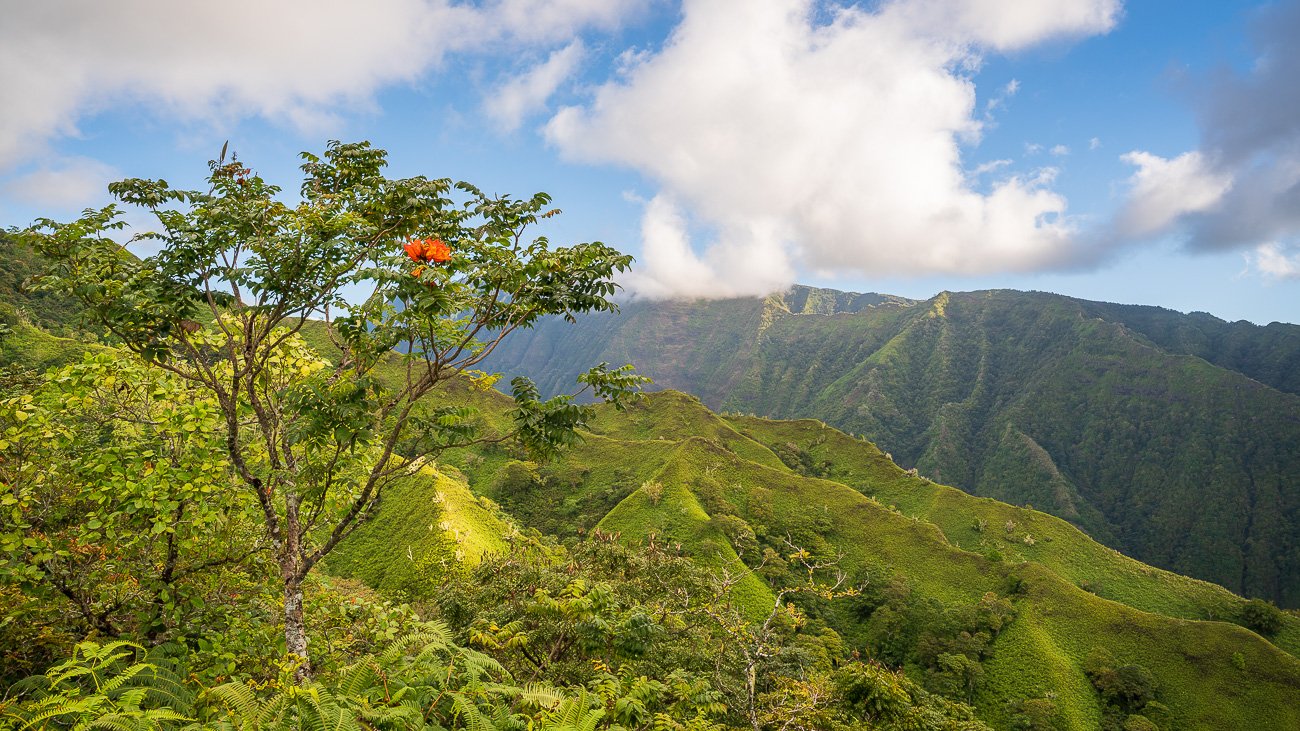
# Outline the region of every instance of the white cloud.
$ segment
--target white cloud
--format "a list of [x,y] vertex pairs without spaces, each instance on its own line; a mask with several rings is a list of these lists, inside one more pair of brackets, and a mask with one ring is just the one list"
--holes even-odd
[[1267,279],[1278,280],[1293,280],[1300,279],[1300,251],[1289,255],[1280,244],[1274,242],[1258,245],[1251,253],[1246,254],[1248,267],[1253,268]]
[[1070,154],[1070,150],[1068,146],[1061,144],[1056,144],[1049,150],[1050,154],[1054,156],[1066,156]]
[[1096,150],[1102,146],[1102,141],[1097,137],[1092,137],[1089,141],[1089,150]]
[[1004,0],[895,0],[886,3],[882,17],[901,19],[911,33],[1001,51],[1013,51],[1036,45],[1048,39],[1103,33],[1113,28],[1121,12],[1121,0],[1041,0],[1034,2],[1009,3]]
[[725,240],[710,249],[702,260],[691,248],[687,224],[679,207],[667,195],[659,194],[645,204],[641,227],[643,250],[636,269],[623,278],[622,285],[638,297],[657,299],[672,297],[709,298],[764,294],[785,286],[792,281],[793,271],[790,255],[780,236],[768,231],[762,222],[753,222],[743,242]]
[[978,165],[972,172],[973,175],[977,176],[986,174],[1009,166],[1014,162],[1010,159],[997,159]]
[[1232,184],[1232,176],[1214,171],[1200,152],[1189,152],[1172,159],[1166,159],[1144,151],[1134,151],[1121,156],[1121,160],[1139,168],[1129,179],[1130,190],[1127,203],[1117,219],[1118,232],[1127,237],[1143,237],[1163,232],[1184,215],[1206,211],[1218,204]]
[[640,4],[640,0],[495,0],[476,5],[454,4],[449,0],[377,0],[361,5],[345,0],[228,0],[222,3],[125,0],[110,3],[73,0],[7,3],[0,31],[0,161],[0,170],[39,153],[50,137],[76,134],[79,117],[112,104],[131,102],[183,118],[225,118],[256,114],[316,133],[334,123],[338,107],[366,107],[379,87],[412,81],[440,62],[446,53],[488,50],[495,44],[510,44],[512,48],[568,42],[582,29],[612,27]]
[[93,201],[105,199],[107,183],[119,177],[117,171],[112,167],[99,161],[82,157],[56,159],[34,170],[6,182],[3,188],[4,195],[43,208],[83,208]]
[[523,74],[505,83],[492,94],[485,103],[485,109],[503,131],[512,132],[519,128],[525,117],[544,108],[546,102],[562,83],[572,75],[582,60],[585,50],[581,40],[576,40],[568,45],[554,52],[544,61]]
[[[693,275],[683,279],[670,267],[650,268],[647,262],[659,254],[648,240],[641,286],[661,295],[698,288],[699,266],[709,267],[718,293],[731,294],[741,285],[734,273],[760,268],[749,290],[773,289],[792,280],[795,266],[869,274],[977,273],[1059,266],[1073,254],[1065,200],[1050,189],[1052,170],[1007,177],[979,192],[963,169],[960,142],[978,140],[974,85],[966,74],[977,66],[980,50],[1022,48],[1050,38],[1106,31],[1116,21],[1117,1],[1056,0],[1016,5],[989,0],[895,0],[872,12],[859,6],[838,9],[829,21],[820,21],[813,0],[686,0],[682,20],[660,52],[638,58],[621,79],[601,85],[588,105],[563,109],[547,124],[547,137],[570,159],[628,165],[655,179],[664,191],[716,234],[701,257],[684,258],[681,245],[667,248]],[[676,241],[685,240],[685,228],[670,228]],[[651,224],[663,213],[651,208],[646,213]]]

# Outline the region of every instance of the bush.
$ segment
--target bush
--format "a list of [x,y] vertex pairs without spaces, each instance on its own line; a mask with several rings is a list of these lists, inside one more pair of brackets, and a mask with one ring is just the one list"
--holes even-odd
[[1246,627],[1262,635],[1270,637],[1280,631],[1283,625],[1284,617],[1283,612],[1272,603],[1259,599],[1251,599],[1244,604],[1241,613],[1241,624]]

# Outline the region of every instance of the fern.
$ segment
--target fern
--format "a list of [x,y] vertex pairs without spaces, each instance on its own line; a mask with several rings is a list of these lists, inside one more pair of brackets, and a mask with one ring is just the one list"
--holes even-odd
[[346,669],[336,684],[336,689],[339,694],[349,697],[358,697],[363,696],[366,690],[374,686],[379,677],[374,659],[370,656],[366,656]]
[[570,698],[564,701],[554,712],[544,719],[540,727],[541,731],[593,731],[605,714],[604,709],[592,708],[593,701],[598,700],[591,696],[586,689],[582,689],[577,697]]
[[469,731],[495,731],[494,726],[488,718],[484,716],[474,703],[468,698],[462,694],[457,693],[453,695],[453,706],[457,715]]
[[380,658],[380,663],[386,667],[394,665],[400,660],[411,655],[414,649],[420,650],[415,655],[416,659],[420,659],[430,653],[449,650],[454,646],[452,633],[445,623],[434,621],[426,623],[419,629],[406,634],[396,639]]
[[205,694],[208,700],[225,706],[235,717],[252,721],[259,719],[263,707],[250,687],[242,683],[231,682],[209,689]]
[[40,726],[47,720],[68,716],[77,715],[82,716],[96,713],[104,704],[107,700],[101,697],[79,698],[71,698],[52,696],[39,702],[33,712],[20,716],[27,722],[19,727],[19,731]]

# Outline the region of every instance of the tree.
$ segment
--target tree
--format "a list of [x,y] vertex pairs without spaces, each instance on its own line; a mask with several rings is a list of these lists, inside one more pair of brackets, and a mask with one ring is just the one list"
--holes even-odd
[[[428,403],[441,384],[455,378],[487,378],[473,368],[503,339],[545,316],[615,310],[613,276],[628,267],[632,259],[599,242],[552,248],[546,237],[524,239],[530,228],[556,213],[544,192],[522,200],[487,195],[470,184],[441,179],[385,177],[386,153],[365,143],[331,143],[321,156],[303,153],[305,175],[296,205],[279,201],[280,191],[235,159],[211,161],[208,191],[177,190],[162,180],[127,179],[109,186],[116,199],[151,212],[161,228],[131,239],[157,241],[160,252],[140,261],[108,235],[124,227],[118,204],[90,211],[70,224],[40,219],[27,235],[54,264],[39,286],[73,293],[121,344],[211,396],[221,417],[228,467],[257,508],[283,584],[285,647],[300,662],[298,681],[311,676],[303,614],[303,581],[317,564],[376,508],[386,485],[417,468],[422,456],[453,446],[511,438],[544,456],[570,442],[592,413],[568,395],[543,400],[531,381],[514,379],[514,427],[509,433],[484,436],[468,408]],[[626,367],[611,370],[602,363],[579,378],[585,389],[618,405],[644,381]],[[305,345],[304,333],[332,343],[325,356]]]
[[[790,718],[778,705],[787,702],[793,705],[795,715],[807,715],[829,700],[822,685],[790,685],[773,694],[761,695],[759,685],[760,671],[785,651],[789,632],[806,623],[806,617],[790,600],[801,595],[816,597],[828,601],[856,595],[857,589],[844,587],[848,575],[839,567],[843,557],[821,558],[786,537],[782,540],[790,552],[784,559],[769,548],[759,566],[751,571],[760,574],[770,561],[782,562],[787,568],[788,581],[773,587],[772,607],[761,623],[751,622],[730,605],[732,589],[750,569],[739,574],[723,569],[715,587],[717,601],[704,606],[701,611],[713,620],[729,642],[730,648],[741,655],[744,672],[745,694],[744,701],[746,717],[754,731],[759,731],[778,717]],[[778,704],[764,707],[763,702]]]

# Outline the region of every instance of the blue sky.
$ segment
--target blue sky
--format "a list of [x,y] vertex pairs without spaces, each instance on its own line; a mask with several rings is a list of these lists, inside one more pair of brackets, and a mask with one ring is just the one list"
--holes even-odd
[[0,226],[24,226],[38,216],[65,217],[105,201],[109,180],[138,175],[196,186],[225,139],[260,175],[294,189],[298,151],[321,149],[327,139],[368,139],[390,151],[393,173],[454,177],[500,193],[550,192],[566,213],[544,232],[556,240],[604,240],[638,256],[628,289],[642,297],[755,295],[798,282],[924,298],[939,291],[1010,287],[1208,312],[1232,320],[1300,322],[1300,48],[1300,3],[1079,0],[897,0],[843,5],[809,0],[495,0],[475,4],[438,0],[328,1],[181,3],[132,0],[112,4],[51,0],[7,6],[0,46]]

